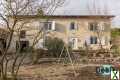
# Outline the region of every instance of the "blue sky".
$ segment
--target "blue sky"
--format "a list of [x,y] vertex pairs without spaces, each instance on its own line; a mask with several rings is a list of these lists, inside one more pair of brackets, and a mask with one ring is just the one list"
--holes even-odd
[[[63,6],[57,9],[56,12],[60,14],[70,14],[75,15],[79,15],[83,14],[81,15],[90,14],[91,10],[92,12],[95,11],[93,4],[94,1],[96,6],[96,7],[100,9],[97,10],[101,11],[101,13],[106,11],[107,9],[107,13],[111,14],[116,15],[116,17],[113,21],[113,25],[118,26],[120,26],[120,0],[66,0],[66,1]],[[88,5],[89,3],[90,7],[88,9]],[[105,8],[106,7],[108,8]]]

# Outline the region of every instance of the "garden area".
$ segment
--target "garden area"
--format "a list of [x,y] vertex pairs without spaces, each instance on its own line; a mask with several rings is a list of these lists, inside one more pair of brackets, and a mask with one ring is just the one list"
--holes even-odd
[[15,56],[11,56],[11,54],[7,56],[6,56],[9,60],[8,62],[4,62],[6,63],[2,65],[7,67],[6,69],[4,66],[4,68],[6,72],[4,72],[6,75],[4,80],[110,80],[110,76],[103,76],[96,73],[96,67],[100,66],[104,64],[112,64],[112,65],[116,64],[120,64],[120,60],[119,53],[115,54],[117,53],[107,50],[103,49],[97,50],[85,50],[81,49],[76,51],[72,51],[71,47],[67,47],[66,49],[64,42],[60,39],[56,38],[48,38],[47,37],[45,47],[46,45],[47,50],[40,49],[36,49],[38,50],[28,48],[27,50],[26,48],[24,49],[28,51],[25,51],[20,54],[16,54]]
[[96,64],[97,65],[93,64],[76,64],[74,65],[76,74],[75,76],[74,71],[71,65],[69,64],[66,65],[53,63],[42,63],[44,64],[34,65],[25,65],[21,67],[19,72],[19,76],[21,76],[21,79],[24,80],[110,80],[110,76],[106,76],[106,77],[99,75],[96,73],[96,66],[100,66]]

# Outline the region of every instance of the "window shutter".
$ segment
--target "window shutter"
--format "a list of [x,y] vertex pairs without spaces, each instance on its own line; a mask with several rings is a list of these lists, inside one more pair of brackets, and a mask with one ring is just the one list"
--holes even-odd
[[88,30],[92,30],[90,28],[90,23],[87,23],[88,29]]
[[98,26],[98,30],[100,31],[104,30],[104,26],[103,23],[99,23]]
[[44,29],[47,30],[48,30],[48,26],[47,22],[42,23],[44,24]]
[[45,22],[39,22],[39,26],[38,29],[41,30],[43,28],[45,28],[44,23]]
[[105,27],[103,23],[102,26],[102,30],[105,30]]
[[76,26],[76,30],[79,30],[79,23],[76,23],[75,28]]
[[110,29],[110,24],[108,23],[104,23],[104,29],[105,31],[109,31]]
[[105,38],[105,45],[109,45],[108,44],[109,41],[107,35]]
[[103,25],[99,24],[98,25],[98,31],[102,29],[101,25],[102,26]]
[[78,38],[76,38],[76,41],[75,48],[78,49]]
[[101,40],[102,45],[105,45],[105,37],[102,37],[102,42]]
[[97,38],[97,43],[100,44],[100,40],[101,39]]
[[52,30],[55,30],[55,21],[52,21]]
[[104,23],[101,23],[101,30],[104,30],[105,28]]
[[78,45],[78,38],[75,38],[76,42],[75,46],[76,46],[77,49]]
[[86,41],[89,46],[90,42],[90,37],[87,37],[86,40]]

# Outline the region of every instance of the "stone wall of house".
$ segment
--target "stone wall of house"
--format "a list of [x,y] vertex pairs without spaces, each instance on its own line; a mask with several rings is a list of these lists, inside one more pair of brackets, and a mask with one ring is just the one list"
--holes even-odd
[[[50,31],[45,35],[48,36],[61,38],[66,44],[69,44],[69,39],[72,38],[78,38],[78,50],[79,48],[80,47],[84,47],[85,41],[88,41],[89,37],[92,36],[98,36],[96,32],[93,32],[89,30],[89,26],[88,23],[93,22],[97,22],[101,25],[104,25],[102,24],[106,23],[110,24],[111,22],[111,20],[106,18],[101,18],[97,17],[99,18],[59,18],[61,19],[57,18],[49,19],[49,21],[55,21],[55,29],[54,31]],[[30,22],[26,23],[22,29],[22,30],[26,30],[26,38],[20,40],[28,40],[30,44],[30,46],[31,46],[35,38],[35,35],[40,31],[40,27],[43,27],[43,25],[40,25],[40,22],[44,22],[48,20],[45,19],[35,18],[26,18],[22,21],[25,22],[23,21],[28,21]],[[106,26],[104,27],[108,29],[107,30],[102,32],[102,36],[101,37],[105,39],[103,40],[107,39],[106,42],[105,42],[102,44],[104,48],[109,49],[110,47],[110,26]],[[75,22],[76,27],[77,25],[77,30],[72,31],[71,29],[70,31],[70,24],[71,22]],[[98,49],[100,47],[99,44],[92,44],[92,45],[90,44],[89,46],[93,49]],[[36,48],[44,42],[42,42],[44,35],[43,37],[43,32],[41,35],[40,43],[39,41],[37,45],[36,44]],[[16,41],[18,40],[17,35],[18,34],[14,33],[15,37],[14,37]],[[19,26],[23,23],[21,22],[17,24],[17,27],[21,27]],[[12,46],[15,46],[15,43],[13,42]],[[87,43],[89,44],[89,42]]]

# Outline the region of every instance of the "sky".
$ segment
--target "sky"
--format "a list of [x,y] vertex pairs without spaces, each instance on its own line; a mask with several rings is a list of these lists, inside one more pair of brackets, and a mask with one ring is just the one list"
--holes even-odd
[[[102,15],[103,14],[105,14],[102,12],[105,12],[110,15],[114,15],[116,16],[112,22],[113,24],[113,26],[118,27],[120,27],[120,0],[66,0],[64,4],[59,8],[57,8],[56,13],[56,14],[60,13],[58,14],[64,14],[65,16],[65,14],[69,15],[67,14],[72,15],[85,15],[94,13],[96,11],[95,7],[97,7],[97,11],[100,11]],[[95,3],[95,6],[92,4]],[[88,5],[89,3],[89,7]]]

